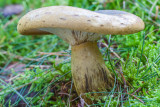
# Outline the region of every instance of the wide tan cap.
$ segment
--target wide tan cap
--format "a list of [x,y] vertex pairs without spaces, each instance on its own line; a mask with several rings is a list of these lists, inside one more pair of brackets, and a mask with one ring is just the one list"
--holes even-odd
[[53,28],[72,29],[70,30],[89,32],[101,34],[131,34],[140,31],[144,29],[144,22],[138,17],[132,14],[126,12],[118,11],[108,11],[102,12],[102,11],[98,13],[92,11],[74,7],[66,6],[52,6],[50,7],[46,7],[34,10],[28,13],[21,18],[17,26],[18,32],[24,35],[35,35],[46,34],[50,34],[50,32],[48,32],[40,30],[42,28]]

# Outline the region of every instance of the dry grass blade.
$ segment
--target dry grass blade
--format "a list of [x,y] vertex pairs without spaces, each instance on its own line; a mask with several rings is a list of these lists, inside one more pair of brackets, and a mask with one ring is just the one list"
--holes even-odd
[[39,67],[41,69],[48,69],[52,67],[51,65],[31,65],[28,67],[32,68]]
[[13,22],[21,17],[21,15],[18,15],[18,17],[15,17],[6,23],[3,27],[3,29],[7,28],[9,25],[13,23]]
[[[155,1],[152,6],[149,12],[149,14],[151,14],[154,7],[155,7],[159,0],[155,0]],[[155,14],[155,16],[156,16],[156,15]]]
[[155,19],[159,18],[158,17],[158,13],[159,13],[160,6],[156,6],[156,10]]
[[11,81],[22,75],[22,73],[17,75],[13,77],[12,76],[9,80],[5,80],[5,81],[9,81],[11,84]]
[[[46,55],[40,58],[34,59],[33,58],[25,58],[26,57],[19,56],[11,53],[8,53],[7,51],[2,51],[2,52],[0,52],[1,54],[5,54],[13,57],[14,56],[15,59],[19,59],[19,60],[40,61],[43,59],[49,56],[51,56],[51,55],[57,55],[57,56],[70,56],[69,54],[62,54],[62,53],[67,53],[67,52],[54,52],[54,53],[45,53],[45,52],[39,52],[40,54],[39,55]],[[38,55],[37,56],[38,56]]]
[[[15,58],[15,59],[19,59],[19,60],[39,61],[44,58],[44,57],[38,58],[38,59],[32,59],[32,58],[24,58],[24,57],[16,55],[15,54],[9,53],[7,51],[0,52],[1,54],[5,54]],[[45,57],[46,57],[46,56]]]
[[68,52],[56,52],[48,53],[42,52],[38,52],[40,56],[41,55],[51,55],[64,56],[71,56],[69,54],[65,54]]

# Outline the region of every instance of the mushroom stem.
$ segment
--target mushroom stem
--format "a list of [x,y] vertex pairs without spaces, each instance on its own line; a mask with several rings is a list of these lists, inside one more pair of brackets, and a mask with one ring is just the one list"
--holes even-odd
[[[97,42],[86,42],[79,45],[76,45],[72,46],[72,56],[71,54],[72,62],[71,60],[72,66],[72,74],[74,82],[75,87],[78,94],[79,95],[83,93],[100,91],[104,91],[109,90],[113,87],[114,81],[114,80],[110,72],[107,68],[100,52],[97,45]],[[82,97],[84,98],[83,95]]]

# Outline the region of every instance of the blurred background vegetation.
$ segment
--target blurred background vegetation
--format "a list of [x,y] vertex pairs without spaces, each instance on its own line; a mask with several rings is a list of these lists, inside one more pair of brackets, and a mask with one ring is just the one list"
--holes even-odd
[[[100,50],[101,51],[106,62],[106,65],[112,73],[116,72],[119,81],[121,81],[121,84],[115,84],[111,92],[106,92],[108,95],[100,97],[96,104],[92,104],[92,106],[111,106],[109,107],[123,106],[138,107],[136,106],[146,107],[144,106],[153,107],[158,107],[160,104],[160,42],[160,0],[22,0],[1,0],[0,3],[0,106],[31,106],[35,107],[46,106],[54,106],[61,107],[66,106],[81,107],[86,106],[81,98],[77,97],[71,75],[71,66],[70,49],[68,44],[56,36],[55,35],[35,36],[23,36],[17,32],[17,25],[19,18],[31,10],[47,6],[61,5],[72,6],[91,10],[93,11],[105,9],[118,10],[126,11],[134,14],[142,18],[146,26],[144,30],[138,33],[127,35],[107,35],[98,42]],[[19,4],[20,8],[14,8],[9,10],[17,10],[21,14],[11,14],[7,16],[4,15],[6,6],[12,5],[14,4]],[[100,45],[103,43],[109,46],[107,47]]]

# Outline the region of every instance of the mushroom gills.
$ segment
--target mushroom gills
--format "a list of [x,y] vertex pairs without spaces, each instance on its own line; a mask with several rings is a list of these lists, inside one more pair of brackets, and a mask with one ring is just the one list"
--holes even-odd
[[102,36],[102,34],[93,33],[80,31],[73,30],[61,28],[39,28],[39,30],[47,32],[49,32],[58,36],[62,39],[68,43],[73,46],[73,45],[77,45],[88,41],[95,41],[99,40]]

